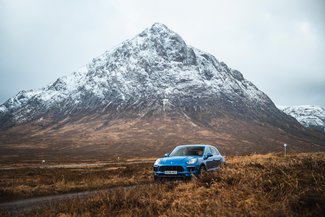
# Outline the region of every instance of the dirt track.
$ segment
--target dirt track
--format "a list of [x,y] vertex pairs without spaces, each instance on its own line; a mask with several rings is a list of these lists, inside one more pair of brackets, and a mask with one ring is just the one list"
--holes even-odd
[[108,192],[120,189],[126,189],[133,188],[140,185],[133,185],[129,186],[121,186],[113,187],[108,189],[79,192],[69,193],[58,195],[46,196],[33,198],[25,199],[14,201],[2,203],[0,205],[0,209],[10,212],[14,213],[19,212],[24,212],[43,207],[45,205],[56,203],[64,200],[69,199],[80,198],[96,194],[97,193],[104,192]]

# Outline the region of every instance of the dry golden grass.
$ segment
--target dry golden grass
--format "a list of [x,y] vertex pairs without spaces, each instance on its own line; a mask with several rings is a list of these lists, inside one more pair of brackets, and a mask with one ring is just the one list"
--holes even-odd
[[[81,199],[72,199],[35,210],[28,213],[14,214],[12,216],[58,216],[65,217],[80,216],[84,217],[93,216],[324,216],[325,210],[325,153],[302,153],[285,157],[275,154],[228,157],[227,165],[217,172],[208,174],[200,178],[194,178],[188,182],[171,182],[148,184],[130,188],[118,189],[110,192],[100,193]],[[3,215],[12,215],[3,211]]]
[[124,186],[142,183],[147,183],[152,181],[151,172],[152,163],[135,163],[131,164],[122,162],[121,164],[112,164],[96,167],[72,168],[25,168],[0,170],[0,202],[31,197],[49,195],[60,194],[64,193],[96,189],[107,188],[117,186]]

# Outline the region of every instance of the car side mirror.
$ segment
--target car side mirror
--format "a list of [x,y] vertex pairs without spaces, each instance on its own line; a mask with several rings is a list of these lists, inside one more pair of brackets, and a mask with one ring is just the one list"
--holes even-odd
[[208,158],[213,156],[212,153],[206,153],[208,154],[204,155],[204,159],[208,159]]
[[169,155],[169,153],[165,153],[164,156],[164,157],[168,157]]

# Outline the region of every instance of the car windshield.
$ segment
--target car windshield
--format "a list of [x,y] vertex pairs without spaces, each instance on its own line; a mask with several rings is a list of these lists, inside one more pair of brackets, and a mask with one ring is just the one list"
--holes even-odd
[[202,156],[204,152],[204,147],[202,146],[179,146],[174,149],[169,156]]

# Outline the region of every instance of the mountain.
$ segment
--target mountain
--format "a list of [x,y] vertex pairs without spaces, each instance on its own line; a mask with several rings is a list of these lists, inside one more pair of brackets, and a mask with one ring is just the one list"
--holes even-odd
[[295,118],[300,123],[304,126],[310,128],[323,132],[325,132],[325,109],[321,107],[312,105],[301,105],[299,106],[278,106],[282,111],[291,116]]
[[177,34],[162,24],[156,23],[131,39],[123,42],[114,48],[93,59],[90,63],[69,75],[60,78],[48,86],[36,90],[22,91],[0,106],[0,148],[6,157],[15,156],[52,156],[56,153],[60,156],[109,156],[117,155],[148,156],[167,152],[178,143],[202,143],[219,144],[221,151],[234,154],[256,152],[264,152],[280,150],[283,143],[293,143],[293,150],[324,150],[323,136],[305,129],[293,118],[280,111],[266,94],[261,91],[238,71],[230,68],[210,54],[190,46]]
[[[217,60],[211,55],[186,45],[182,38],[162,24],[155,24],[150,28],[144,31],[131,40],[127,40],[115,48],[94,59],[91,63],[69,76],[60,78],[52,84],[42,89],[26,91],[22,91],[15,97],[10,99],[1,106],[2,114],[2,126],[11,126],[51,115],[58,119],[63,118],[70,114],[94,111],[112,111],[111,107],[122,107],[131,103],[140,104],[138,101],[157,104],[159,108],[164,98],[177,107],[184,107],[184,103],[202,105],[198,102],[202,97],[206,101],[211,101],[212,107],[219,106],[212,101],[222,101],[221,106],[237,115],[243,115],[247,116],[247,112],[258,117],[262,117],[256,113],[265,111],[251,109],[258,106],[269,112],[276,109],[270,99],[250,82],[244,79],[240,72],[229,68],[226,64]],[[132,115],[136,106],[132,107]],[[139,112],[143,112],[141,105]],[[235,106],[240,103],[240,107]]]

